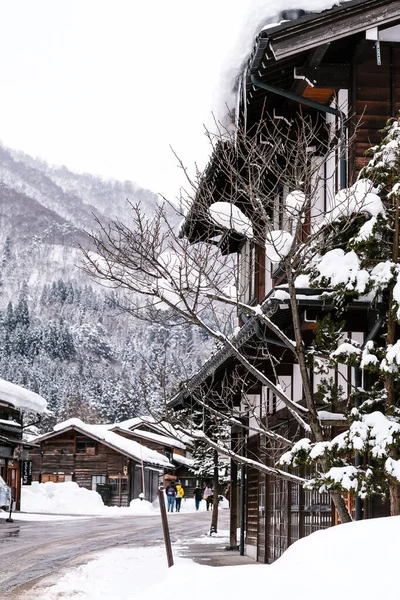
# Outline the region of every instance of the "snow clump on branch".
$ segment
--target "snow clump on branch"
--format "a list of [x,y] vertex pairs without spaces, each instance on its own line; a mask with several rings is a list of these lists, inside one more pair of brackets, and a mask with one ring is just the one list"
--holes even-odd
[[292,246],[293,242],[293,236],[289,233],[283,230],[273,230],[268,233],[266,239],[266,243],[265,248],[266,256],[273,262],[278,263],[288,255]]
[[240,234],[250,239],[253,239],[253,230],[250,219],[236,206],[229,202],[216,202],[211,204],[208,210],[211,217],[214,223],[226,229],[235,231]]

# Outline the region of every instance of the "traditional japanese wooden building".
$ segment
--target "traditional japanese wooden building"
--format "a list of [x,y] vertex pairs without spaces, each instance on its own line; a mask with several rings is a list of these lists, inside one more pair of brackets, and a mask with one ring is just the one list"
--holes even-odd
[[[392,0],[353,0],[319,13],[298,12],[278,16],[276,25],[270,24],[257,35],[252,53],[239,78],[236,117],[236,126],[252,132],[262,122],[275,131],[279,119],[293,123],[306,116],[314,123],[322,123],[321,136],[334,129],[346,150],[323,162],[318,151],[318,137],[310,150],[310,163],[320,166],[321,187],[310,220],[327,212],[331,199],[340,188],[351,186],[365,162],[364,151],[380,140],[379,130],[383,128],[389,118],[397,115],[400,108],[400,3]],[[241,301],[248,305],[260,304],[265,314],[293,340],[293,326],[289,300],[285,295],[285,279],[277,264],[267,257],[265,246],[248,239],[233,228],[225,227],[206,217],[203,205],[223,201],[233,202],[255,223],[246,195],[239,196],[232,193],[232,181],[227,178],[223,162],[227,155],[222,143],[218,144],[204,173],[201,186],[181,231],[191,242],[208,241],[215,244],[218,234],[221,253],[237,254],[241,281]],[[295,540],[316,530],[336,524],[337,518],[328,494],[304,491],[298,484],[248,468],[246,479],[246,497],[245,546],[247,554],[262,562],[272,562]],[[289,411],[268,387],[262,385],[246,373],[228,347],[222,347],[172,400],[174,408],[190,405],[193,393],[202,390],[203,398],[209,394],[210,401],[222,393],[227,382],[246,380],[246,402],[259,409],[259,418],[267,420],[271,430],[296,440],[299,433]],[[282,387],[293,401],[302,402],[303,392],[299,368],[282,342],[256,317],[239,316],[240,331],[235,337],[235,345],[261,370],[266,370],[269,378]],[[249,434],[245,440],[239,428],[232,432],[232,447],[268,464],[274,464],[282,452],[279,442],[266,441],[262,435]],[[367,302],[359,301],[350,305],[344,316],[348,333],[362,344],[378,318]],[[302,332],[305,342],[312,336],[316,315],[329,310],[327,303],[313,290],[303,289],[298,299]],[[365,501],[362,507],[362,518],[385,515],[386,507],[379,502]],[[355,373],[345,365],[332,375],[345,387],[355,383]],[[321,410],[320,418],[329,436],[340,430],[340,421]],[[276,206],[281,208],[288,191],[275,175]],[[243,404],[243,386],[231,387],[236,406]],[[268,352],[275,357],[275,368],[270,371],[265,358]],[[312,376],[313,393],[318,392],[319,375]],[[236,522],[238,507],[233,505],[233,528]],[[232,484],[235,485],[236,467],[232,464]],[[354,501],[349,497],[349,508],[354,511]]]
[[146,500],[151,502],[156,499],[159,487],[164,484],[166,478],[181,479],[185,486],[187,479],[183,476],[193,477],[188,470],[192,460],[186,454],[186,444],[164,431],[164,436],[157,426],[140,418],[135,418],[121,423],[102,425],[89,425],[77,419],[71,419],[56,426],[54,430],[35,439],[36,448],[32,448],[31,455],[33,463],[32,474],[33,480],[42,483],[49,481],[57,482],[74,481],[80,486],[99,492],[107,505],[128,506],[131,501],[143,493]]
[[34,449],[35,445],[23,439],[23,434],[25,427],[41,418],[40,414],[46,410],[46,401],[37,394],[4,380],[0,380],[0,475],[11,489],[11,497],[16,504],[16,508],[20,509],[21,485],[29,484],[31,480],[31,468],[30,451]]

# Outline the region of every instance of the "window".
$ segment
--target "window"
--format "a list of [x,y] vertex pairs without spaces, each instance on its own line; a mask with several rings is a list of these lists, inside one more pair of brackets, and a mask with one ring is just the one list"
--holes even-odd
[[76,441],[76,453],[80,453],[94,455],[96,454],[96,442],[92,440],[85,438],[77,438]]
[[97,491],[97,484],[105,484],[106,482],[106,475],[93,475],[92,478],[92,483],[91,488],[93,491]]
[[41,478],[41,482],[43,483],[51,481],[52,482],[56,483],[65,481],[65,475],[63,474],[54,473],[52,474],[42,474]]
[[251,303],[255,301],[257,293],[257,278],[256,274],[257,270],[256,259],[256,249],[254,244],[248,241],[241,248],[238,265],[239,285],[238,293],[241,300],[247,303]]
[[121,493],[129,491],[128,490],[128,483],[127,476],[119,475],[115,475],[117,476],[109,476],[109,484],[111,484],[113,493],[119,493],[121,490]]

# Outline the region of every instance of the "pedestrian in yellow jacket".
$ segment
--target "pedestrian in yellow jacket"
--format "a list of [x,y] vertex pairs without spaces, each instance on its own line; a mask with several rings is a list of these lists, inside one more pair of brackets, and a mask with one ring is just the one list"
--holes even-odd
[[184,495],[184,489],[181,485],[180,482],[177,482],[175,487],[176,491],[176,495],[175,499],[176,505],[176,512],[180,512],[181,505],[181,501]]

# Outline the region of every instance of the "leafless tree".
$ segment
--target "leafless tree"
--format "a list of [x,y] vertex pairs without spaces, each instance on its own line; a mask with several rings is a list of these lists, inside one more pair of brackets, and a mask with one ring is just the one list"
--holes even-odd
[[[312,388],[297,299],[296,278],[309,266],[323,245],[327,245],[335,234],[333,212],[347,214],[349,196],[344,196],[341,203],[329,197],[321,204],[321,188],[327,189],[326,165],[333,161],[336,154],[345,152],[343,136],[329,130],[324,122],[302,115],[294,121],[267,119],[261,121],[250,131],[225,129],[217,123],[217,133],[207,132],[213,153],[213,159],[208,168],[193,180],[187,175],[187,189],[183,190],[178,204],[160,203],[152,215],[145,214],[140,204],[131,203],[131,221],[129,226],[117,220],[106,226],[98,221],[98,231],[91,234],[94,251],[84,251],[86,270],[105,285],[120,290],[120,308],[133,316],[165,324],[191,323],[201,328],[214,340],[219,348],[227,348],[239,365],[237,377],[228,387],[229,394],[221,393],[218,403],[210,403],[190,387],[189,392],[206,411],[216,411],[232,424],[243,423],[240,412],[252,412],[250,405],[239,410],[232,399],[248,377],[266,386],[288,409],[300,429],[316,441],[323,441],[325,437],[318,415]],[[232,310],[238,311],[243,319],[255,318],[276,337],[300,368],[304,403],[294,402],[277,383],[277,379],[266,374],[267,370],[238,343],[238,334],[230,329]],[[255,256],[243,254],[239,265],[228,251],[231,238],[250,240],[253,246],[266,250],[267,256],[279,264],[292,315],[293,340],[269,316],[276,299],[267,299],[262,305],[249,302],[248,281],[244,276]],[[270,468],[262,456],[257,462],[246,459],[231,448],[223,448],[210,436],[207,440],[210,445],[239,463],[246,462],[254,467],[301,483],[302,479],[275,466]],[[270,431],[267,420],[258,415],[257,426],[251,429],[275,441],[279,438],[283,447],[288,447],[294,442]],[[343,497],[337,493],[331,495],[342,523],[351,519]],[[274,357],[268,358],[270,372],[274,370]],[[344,227],[351,228],[352,219],[350,215]],[[183,219],[181,226],[176,226],[178,218]],[[191,434],[208,436],[204,431]],[[171,209],[177,215],[171,220]]]

